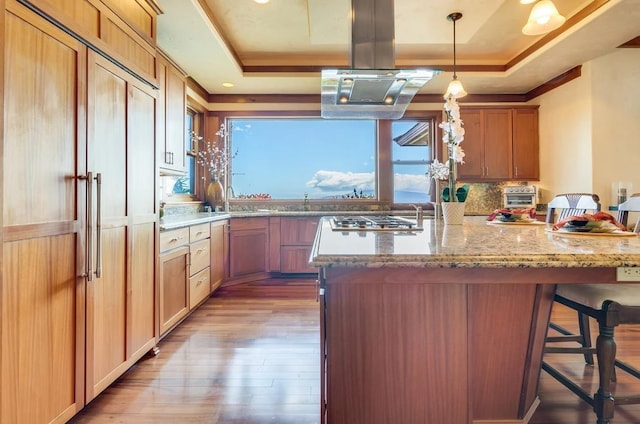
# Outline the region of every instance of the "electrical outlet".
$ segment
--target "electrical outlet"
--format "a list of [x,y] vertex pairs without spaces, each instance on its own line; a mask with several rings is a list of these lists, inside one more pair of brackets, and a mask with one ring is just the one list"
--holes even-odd
[[622,281],[620,282],[626,281],[631,282],[631,281],[635,282],[640,281],[640,267],[619,267],[615,270],[617,270],[617,281]]

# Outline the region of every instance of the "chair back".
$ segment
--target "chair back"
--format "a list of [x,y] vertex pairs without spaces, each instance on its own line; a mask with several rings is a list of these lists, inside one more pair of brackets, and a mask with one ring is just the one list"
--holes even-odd
[[[640,212],[640,193],[634,193],[624,202],[618,205],[618,220],[625,225],[627,225],[628,218],[629,216],[629,212]],[[640,230],[640,217],[634,227],[633,231],[639,234]]]
[[600,211],[601,206],[599,202],[599,195],[588,193],[566,193],[557,195],[549,202],[546,220],[547,223],[555,223],[574,215],[581,215],[587,212],[595,212]]

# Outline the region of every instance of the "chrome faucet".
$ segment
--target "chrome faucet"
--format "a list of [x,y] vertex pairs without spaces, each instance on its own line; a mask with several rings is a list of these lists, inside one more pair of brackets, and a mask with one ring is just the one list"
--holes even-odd
[[423,225],[423,210],[421,206],[417,206],[417,205],[412,204],[409,206],[411,206],[416,209],[416,223],[417,227],[421,228]]
[[229,198],[234,197],[235,197],[235,195],[233,187],[230,185],[228,186],[227,186],[225,199],[224,208],[225,212],[229,212]]

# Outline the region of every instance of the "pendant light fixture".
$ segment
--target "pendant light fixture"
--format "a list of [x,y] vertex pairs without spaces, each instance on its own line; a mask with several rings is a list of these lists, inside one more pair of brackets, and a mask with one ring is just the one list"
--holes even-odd
[[462,13],[455,12],[448,15],[447,18],[448,20],[453,22],[453,79],[449,84],[446,92],[444,95],[445,100],[450,97],[455,99],[463,97],[467,95],[467,93],[464,89],[461,82],[457,79],[456,68],[456,36],[455,27],[456,21],[462,18]]
[[528,35],[541,35],[552,31],[560,27],[564,23],[566,19],[560,15],[554,3],[550,0],[541,0],[535,4],[530,14],[527,24],[522,29],[523,34]]

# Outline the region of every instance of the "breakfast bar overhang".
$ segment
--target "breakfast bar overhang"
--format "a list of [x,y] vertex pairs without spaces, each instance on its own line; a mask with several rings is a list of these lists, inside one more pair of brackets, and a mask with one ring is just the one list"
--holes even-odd
[[[483,217],[466,217],[463,225],[445,226],[441,220],[425,220],[422,231],[338,231],[332,229],[328,218],[321,219],[310,259],[312,264],[320,268],[322,377],[321,422],[332,424],[385,423],[512,424],[528,422],[540,401],[536,394],[546,333],[556,284],[616,283],[617,267],[640,267],[640,239],[636,237],[558,235],[548,231],[545,225],[515,226],[488,225]],[[598,401],[607,402],[608,396],[604,396]]]

